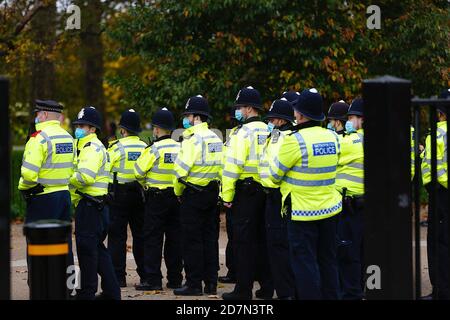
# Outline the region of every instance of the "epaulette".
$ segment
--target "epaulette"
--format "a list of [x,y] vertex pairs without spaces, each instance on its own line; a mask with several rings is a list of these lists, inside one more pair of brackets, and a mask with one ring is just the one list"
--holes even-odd
[[85,144],[83,148],[89,147],[91,144],[91,142],[89,142]]
[[189,139],[195,135],[193,132],[191,135],[184,137],[182,135],[183,139]]
[[272,144],[276,144],[278,141],[281,135],[281,132],[278,130],[273,130],[275,131],[271,132],[270,137],[271,135],[271,142]]
[[115,141],[111,143],[110,143],[108,148],[110,148],[117,144],[119,141],[120,140],[117,140]]
[[43,131],[41,130],[39,130],[35,132],[29,137],[35,137],[40,133]]

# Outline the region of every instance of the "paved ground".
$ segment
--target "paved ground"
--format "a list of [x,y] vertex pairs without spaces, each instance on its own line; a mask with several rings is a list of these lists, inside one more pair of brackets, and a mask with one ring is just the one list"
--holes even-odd
[[[28,285],[27,287],[26,248],[25,239],[22,233],[23,224],[12,224],[11,236],[12,235],[11,241],[12,291],[12,298],[16,300],[26,300],[29,296]],[[218,289],[218,296],[206,296],[187,298],[174,296],[171,290],[165,288],[166,282],[164,278],[163,285],[164,290],[159,292],[143,292],[134,290],[134,285],[140,281],[135,270],[135,264],[131,252],[131,237],[129,234],[128,246],[127,269],[127,279],[128,287],[122,289],[122,299],[131,300],[149,300],[172,299],[193,299],[197,300],[220,299],[221,294],[232,290],[234,285],[227,285],[219,284]],[[222,217],[221,230],[219,242],[220,258],[220,268],[219,275],[226,275],[225,258],[225,250],[227,239],[225,230],[224,217]],[[426,242],[422,240],[421,246],[422,250],[422,294],[427,294],[431,292],[428,276],[426,257]],[[422,238],[425,239],[426,232],[426,228],[422,228]],[[163,276],[165,273],[165,267],[163,262]],[[255,289],[260,288],[256,283]]]

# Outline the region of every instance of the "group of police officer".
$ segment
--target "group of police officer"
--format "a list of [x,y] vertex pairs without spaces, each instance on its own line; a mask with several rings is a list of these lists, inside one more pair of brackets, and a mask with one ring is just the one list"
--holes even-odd
[[[152,117],[153,140],[149,146],[137,137],[141,131],[139,115],[132,109],[123,112],[119,125],[121,138],[110,142],[107,150],[97,137],[102,123],[100,115],[94,107],[85,107],[78,114],[75,124],[75,141],[60,125],[62,106],[54,101],[36,100],[36,130],[27,143],[24,154],[19,185],[27,200],[27,221],[52,218],[70,221],[71,201],[75,206],[75,235],[82,282],[76,297],[80,299],[120,299],[120,287],[126,287],[127,228],[130,224],[133,240],[133,252],[140,281],[136,290],[162,290],[161,262],[163,254],[167,270],[167,286],[179,296],[216,295],[218,282],[235,283],[234,291],[222,294],[224,300],[240,300],[253,299],[253,281],[259,281],[260,288],[255,294],[257,298],[272,299],[275,291],[278,299],[363,299],[363,212],[364,202],[363,101],[358,97],[350,106],[342,100],[332,104],[328,112],[328,128],[320,126],[326,118],[320,93],[314,88],[300,92],[289,91],[273,102],[264,119],[260,93],[251,86],[240,89],[233,107],[236,124],[225,144],[208,126],[211,115],[207,100],[199,94],[188,99],[183,114],[183,134],[180,142],[170,138],[175,126],[174,115],[166,108],[159,109]],[[220,202],[226,209],[228,241],[226,253],[228,275],[218,278],[219,262],[219,226]],[[446,139],[446,125],[439,123],[439,138]],[[103,292],[96,297],[99,273]],[[108,235],[108,249],[103,243]],[[186,280],[183,285],[183,268]]]

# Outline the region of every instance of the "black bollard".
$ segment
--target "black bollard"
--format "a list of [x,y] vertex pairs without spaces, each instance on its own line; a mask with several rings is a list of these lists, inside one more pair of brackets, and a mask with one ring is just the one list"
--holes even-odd
[[364,115],[365,197],[364,226],[365,230],[364,245],[366,272],[366,298],[370,300],[379,299],[413,299],[412,233],[411,194],[411,152],[411,135],[410,131],[411,115],[411,81],[388,76],[363,81]]
[[10,153],[10,137],[9,100],[9,83],[7,79],[0,76],[0,167],[2,168],[0,174],[0,300],[10,300],[10,200],[11,185],[10,171],[11,160]]
[[27,239],[27,246],[30,294],[30,300],[66,300],[68,297],[67,278],[67,274],[69,247],[69,238],[71,234],[71,223],[59,220],[40,220],[38,221],[25,224],[24,229],[24,233]]

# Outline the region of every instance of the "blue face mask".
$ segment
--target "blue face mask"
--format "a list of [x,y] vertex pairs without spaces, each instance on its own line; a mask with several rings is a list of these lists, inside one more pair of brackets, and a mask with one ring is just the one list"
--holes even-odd
[[275,127],[275,125],[273,123],[269,122],[268,124],[268,128],[269,132],[272,132]]
[[244,119],[243,115],[241,111],[242,110],[235,110],[235,117],[238,121],[242,122]]
[[357,131],[354,127],[353,123],[350,121],[346,121],[345,128],[345,130],[349,133],[355,132]]
[[35,120],[35,124],[38,124],[40,121],[38,117],[36,117]]
[[183,126],[186,130],[187,129],[191,127],[193,126],[191,125],[189,119],[185,117],[184,119],[183,117]]
[[80,128],[76,128],[75,133],[75,138],[77,139],[81,139],[87,136],[86,131]]
[[330,122],[329,124],[328,122],[327,129],[334,131],[335,131],[335,129]]

